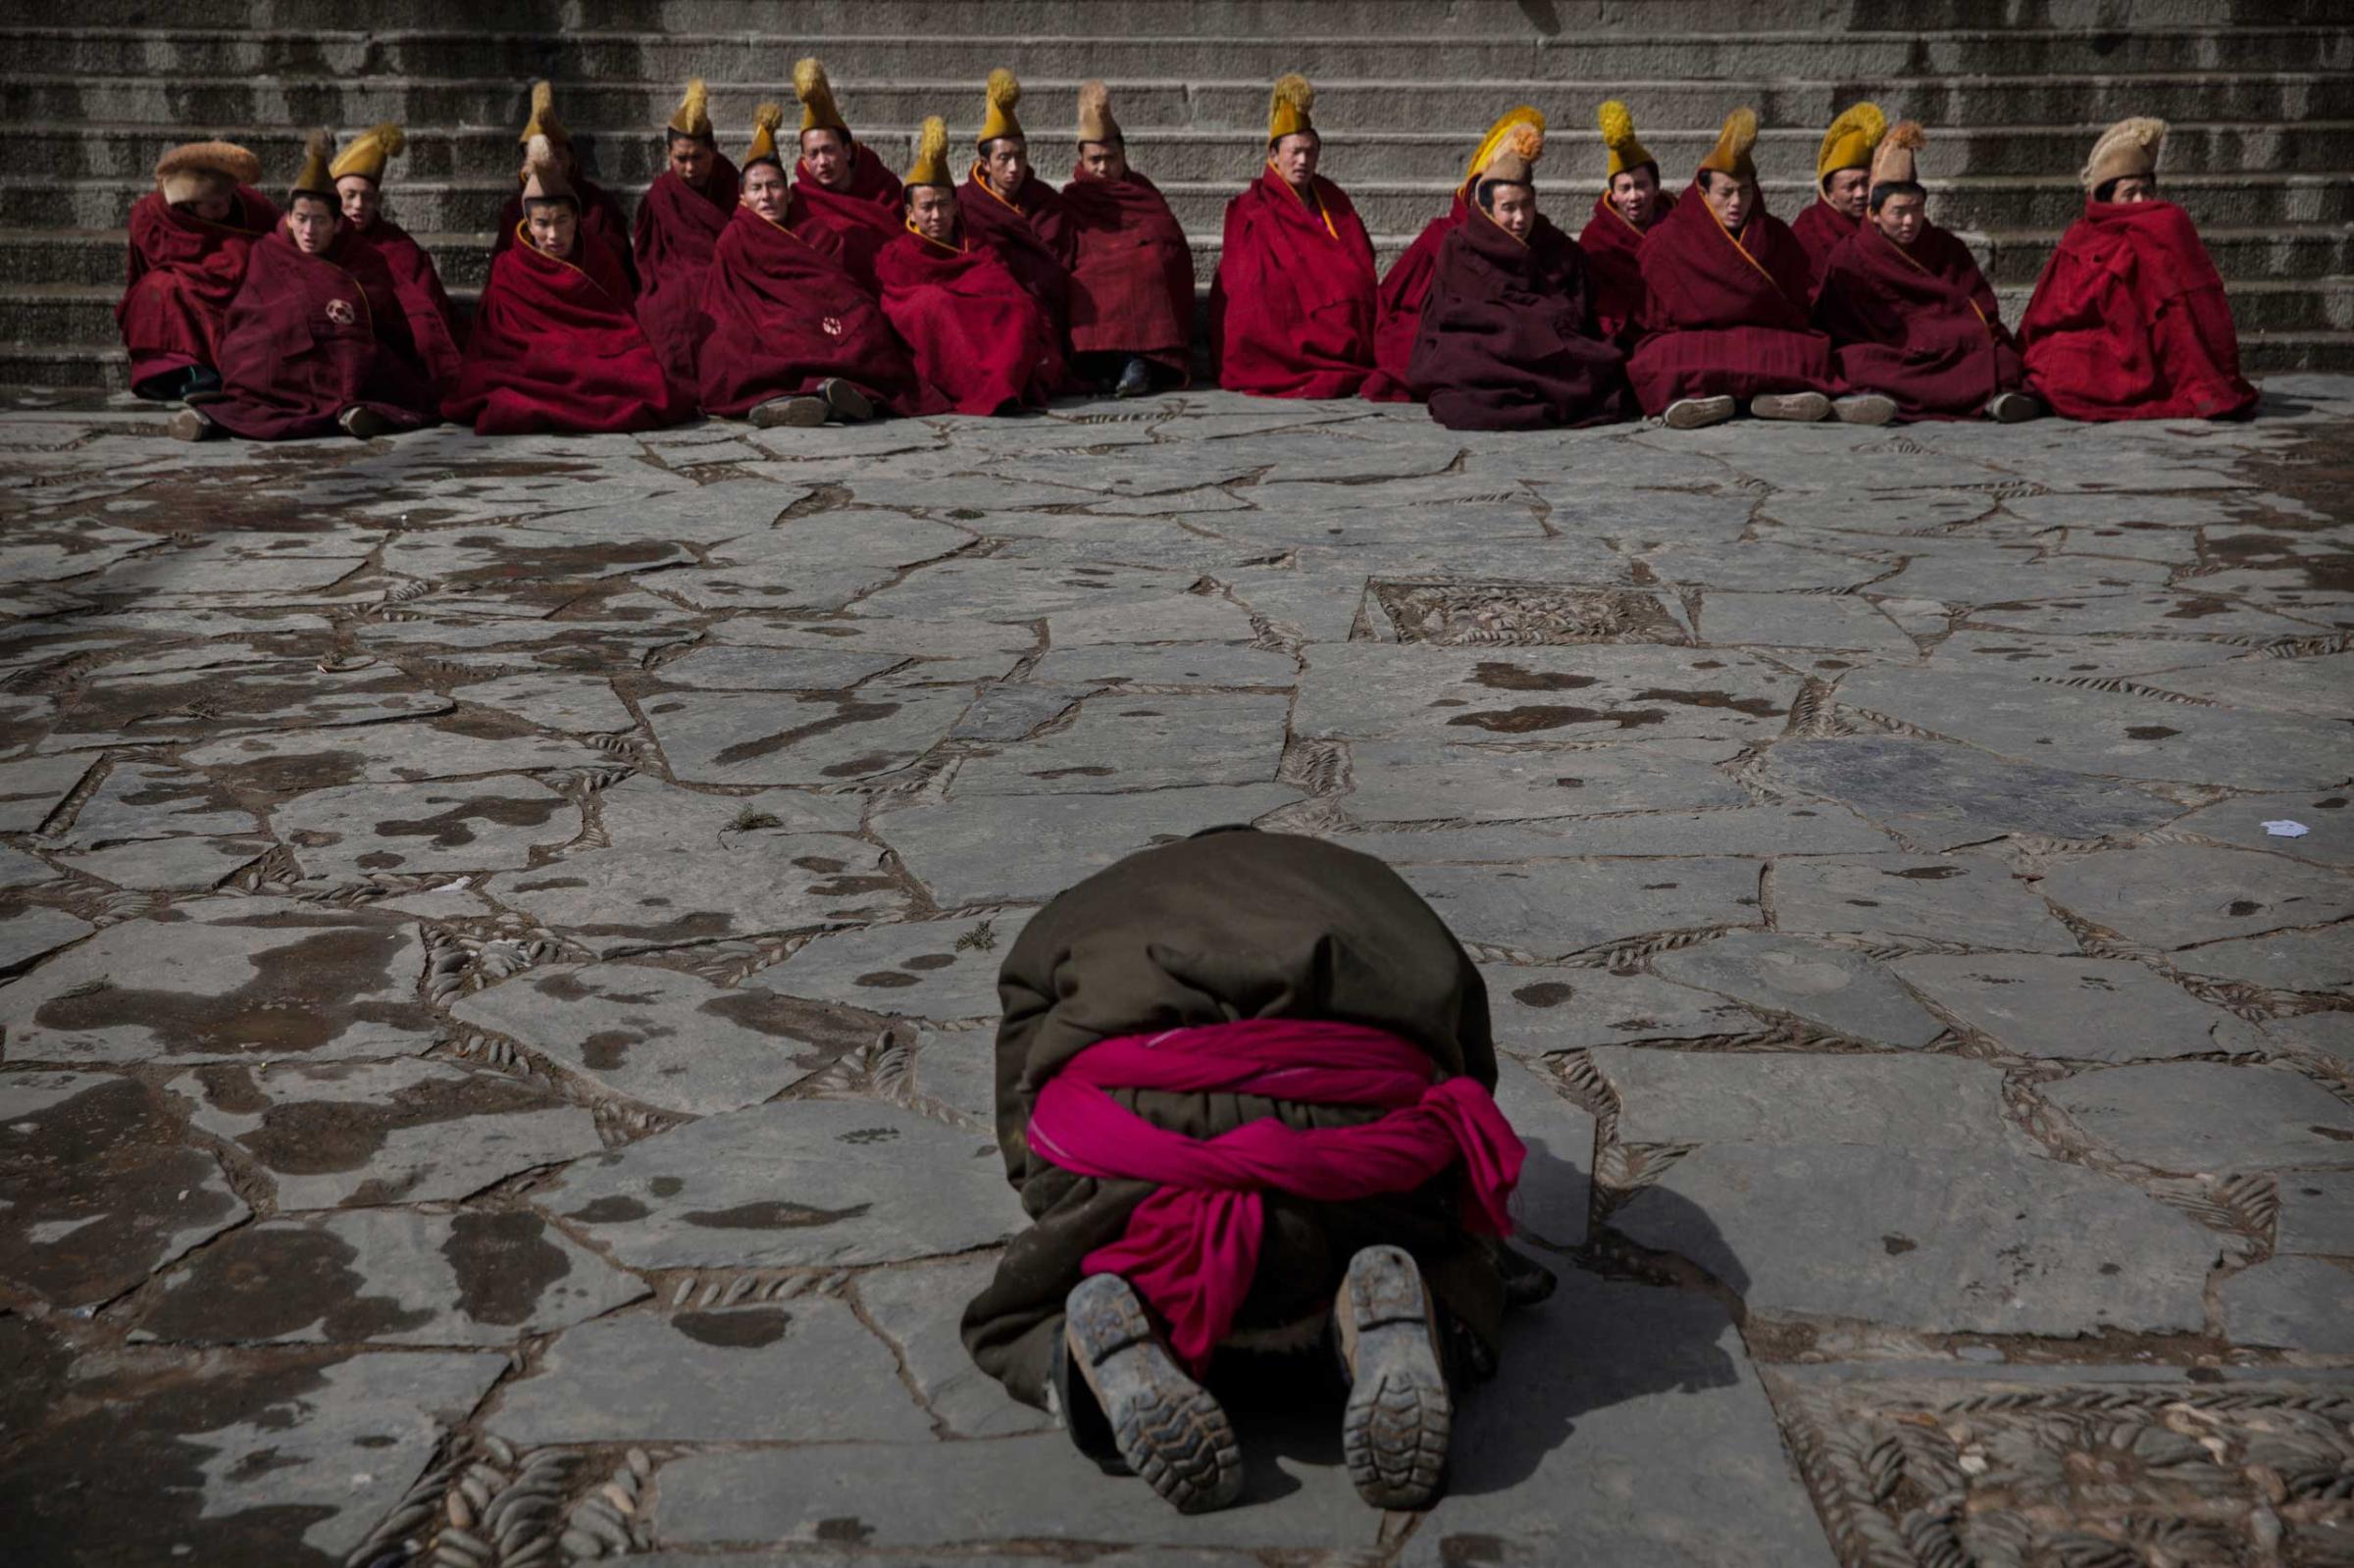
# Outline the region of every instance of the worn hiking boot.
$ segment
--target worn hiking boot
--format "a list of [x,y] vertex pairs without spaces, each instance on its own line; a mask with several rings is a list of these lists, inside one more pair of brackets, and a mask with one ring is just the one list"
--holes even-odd
[[1343,1415],[1342,1438],[1346,1465],[1362,1500],[1381,1509],[1419,1509],[1437,1500],[1443,1483],[1452,1429],[1452,1399],[1442,1366],[1434,1309],[1416,1265],[1404,1249],[1385,1245],[1361,1249],[1352,1260],[1335,1304],[1335,1326],[1352,1387]]
[[1738,411],[1735,399],[1725,395],[1679,399],[1670,403],[1663,413],[1663,422],[1668,429],[1691,430],[1704,428],[1732,419]]
[[1198,1513],[1224,1507],[1236,1499],[1243,1480],[1240,1449],[1229,1418],[1213,1396],[1185,1374],[1159,1337],[1129,1283],[1115,1275],[1096,1275],[1082,1282],[1066,1298],[1065,1351],[1110,1426],[1113,1442],[1128,1467],[1181,1512]]
[[828,378],[819,386],[819,394],[831,412],[846,423],[863,423],[874,418],[875,410],[870,400],[854,385],[838,378]]
[[1836,400],[1832,407],[1840,422],[1862,426],[1882,426],[1892,422],[1898,411],[1895,401],[1884,394],[1872,391],[1846,395]]
[[2032,395],[2017,391],[2007,391],[1996,394],[1985,408],[1986,416],[1993,421],[2006,424],[2029,421],[2044,417],[2047,412],[2045,405]]
[[1818,392],[1804,391],[1792,393],[1755,395],[1750,401],[1749,410],[1753,417],[1766,420],[1809,423],[1821,421],[1830,415],[1832,407],[1829,398]]
[[822,426],[830,416],[831,410],[827,400],[817,396],[800,395],[768,400],[750,410],[749,421],[755,428],[767,429],[783,427],[811,428]]

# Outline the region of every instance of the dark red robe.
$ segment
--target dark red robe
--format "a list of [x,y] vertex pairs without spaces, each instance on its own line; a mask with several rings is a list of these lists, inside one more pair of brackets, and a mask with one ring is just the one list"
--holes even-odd
[[912,352],[916,373],[957,413],[989,415],[1010,403],[1041,407],[1065,380],[1066,367],[1056,335],[1044,311],[993,248],[966,237],[953,250],[905,230],[876,258],[883,312]]
[[158,190],[137,200],[129,214],[127,289],[115,312],[128,354],[132,387],[194,366],[217,366],[218,340],[244,273],[249,247],[278,225],[280,211],[262,191],[239,185],[229,221],[214,225],[171,205]]
[[420,363],[444,393],[454,387],[463,358],[464,327],[446,293],[431,256],[401,227],[380,216],[363,235],[383,259],[389,273]]
[[1081,166],[1061,191],[1075,249],[1070,287],[1070,336],[1073,353],[1138,355],[1183,376],[1190,375],[1195,302],[1195,270],[1189,241],[1166,202],[1151,179],[1132,169],[1116,181],[1092,176]]
[[699,385],[697,353],[710,329],[702,310],[704,288],[716,242],[739,207],[740,185],[737,168],[723,155],[715,154],[712,171],[702,190],[691,188],[670,168],[654,179],[639,205],[633,239],[640,286],[637,306],[640,323],[673,381],[689,387]]
[[1019,282],[1045,309],[1060,339],[1068,339],[1070,272],[1075,261],[1075,235],[1060,194],[1031,172],[1011,199],[998,194],[985,182],[977,163],[967,179],[956,190],[965,234],[996,249]]
[[2060,415],[2089,421],[2197,417],[2229,419],[2252,411],[2258,392],[2240,374],[2236,332],[2222,280],[2187,215],[2171,202],[2086,203],[2084,215],[2070,227],[2045,268],[2018,333],[2031,388]]
[[1819,190],[1817,198],[1790,225],[1791,231],[1798,240],[1806,255],[1811,290],[1818,292],[1831,252],[1865,226],[1863,220],[1847,216],[1821,197]]
[[1812,327],[1806,255],[1787,227],[1761,208],[1748,219],[1738,239],[1728,232],[1695,186],[1647,232],[1638,255],[1644,292],[1637,324],[1641,337],[1628,359],[1628,373],[1642,411],[1655,416],[1679,399],[1724,394],[1744,399],[1760,394],[1815,391],[1836,395],[1841,389],[1827,334]]
[[828,190],[810,177],[805,163],[795,166],[786,215],[786,227],[807,235],[817,228],[830,228],[843,239],[843,260],[854,278],[871,292],[880,290],[874,265],[881,250],[905,231],[902,182],[870,148],[854,142],[850,177],[844,190]]
[[1361,222],[1342,189],[1319,176],[1313,182],[1313,209],[1269,166],[1226,210],[1220,264],[1210,296],[1211,337],[1221,387],[1254,395],[1302,398],[1338,398],[1356,396],[1373,371],[1376,280],[1372,248]]
[[233,434],[261,441],[336,434],[338,416],[353,406],[366,406],[403,430],[435,422],[440,392],[418,361],[396,286],[382,257],[365,237],[345,228],[323,255],[305,255],[281,224],[280,228],[251,246],[243,280],[230,309],[220,344],[219,365],[228,396],[205,406],[206,415]]
[[635,317],[632,292],[616,254],[584,230],[571,260],[555,260],[522,239],[496,254],[477,311],[457,390],[444,402],[443,415],[485,433],[635,431],[669,426],[692,411],[691,392],[673,386]]
[[1581,248],[1540,215],[1526,242],[1516,239],[1477,208],[1441,246],[1425,300],[1418,311],[1419,326],[1407,381],[1438,423],[1456,430],[1532,430],[1598,424],[1628,417],[1622,351],[1594,333]]
[[[1626,342],[1632,339],[1642,297],[1639,252],[1647,230],[1638,229],[1611,205],[1607,192],[1597,197],[1594,213],[1577,239],[1587,264],[1589,293],[1599,334]],[[1662,191],[1657,198],[1651,227],[1656,228],[1676,206],[1673,196]]]
[[1473,208],[1458,187],[1448,213],[1430,221],[1384,276],[1377,289],[1374,342],[1375,371],[1359,390],[1362,397],[1377,401],[1413,401],[1407,372],[1419,332],[1420,317],[1442,247]]
[[1831,252],[1816,301],[1816,320],[1833,336],[1841,378],[1854,390],[1882,392],[1895,399],[1905,420],[1970,419],[1979,417],[1995,394],[2021,388],[2024,371],[2016,343],[2000,320],[1998,301],[1966,245],[1946,229],[1926,224],[1911,248],[1899,246],[1868,223]]
[[741,206],[717,241],[701,309],[711,328],[700,356],[701,406],[711,414],[739,418],[771,399],[813,393],[831,377],[852,383],[881,407],[904,416],[946,411],[947,403],[917,377],[909,351],[894,332],[876,300],[852,278],[842,261],[841,234],[820,226],[804,236]]
[[[600,186],[575,172],[569,178],[580,204],[580,231],[592,236],[613,260],[633,301],[640,283],[632,253],[630,227],[618,199]],[[525,213],[519,187],[517,194],[510,198],[502,210],[493,254],[500,254],[516,243]]]

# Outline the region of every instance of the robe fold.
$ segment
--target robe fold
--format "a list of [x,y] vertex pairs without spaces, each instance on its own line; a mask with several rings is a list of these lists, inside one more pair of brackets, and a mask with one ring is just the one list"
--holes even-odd
[[1373,401],[1408,401],[1415,398],[1407,380],[1407,368],[1419,334],[1420,317],[1444,244],[1474,209],[1458,188],[1448,213],[1430,221],[1406,251],[1397,258],[1377,286],[1374,339],[1375,371],[1360,389],[1360,396]]
[[1191,373],[1196,273],[1189,241],[1162,195],[1149,178],[1133,170],[1116,181],[1096,177],[1080,167],[1060,192],[1073,241],[1069,329],[1073,354],[1135,354],[1185,377]]
[[1868,223],[1832,251],[1816,300],[1816,320],[1832,335],[1841,378],[1853,390],[1882,392],[1896,400],[1901,418],[1909,421],[1977,418],[1995,394],[2021,389],[2024,372],[2017,344],[2000,320],[1998,301],[1965,243],[1941,228],[1925,224],[1912,247],[1899,246]]
[[1070,272],[1075,260],[1075,244],[1069,215],[1060,194],[1031,171],[1013,197],[1002,196],[985,183],[977,168],[956,190],[965,235],[996,250],[1019,282],[1040,303],[1059,336],[1068,336]]
[[1749,218],[1738,240],[1725,229],[1695,185],[1647,233],[1638,254],[1644,292],[1637,326],[1642,335],[1629,357],[1628,374],[1643,412],[1656,416],[1679,399],[1724,394],[1745,399],[1761,394],[1815,391],[1835,395],[1844,389],[1838,379],[1828,335],[1812,327],[1806,255],[1785,225],[1761,209]]
[[[575,173],[570,179],[580,206],[580,231],[593,237],[612,259],[633,302],[640,280],[632,252],[630,225],[618,200],[601,186]],[[493,257],[515,245],[526,215],[519,188],[502,209]]]
[[446,394],[455,384],[463,359],[464,327],[443,286],[432,257],[401,227],[380,216],[363,236],[383,259],[391,276],[399,304],[407,323],[419,362]]
[[[1647,231],[1635,228],[1611,205],[1607,193],[1596,198],[1594,213],[1577,237],[1587,265],[1589,294],[1599,334],[1625,342],[1633,338],[1643,293],[1639,260],[1640,248]],[[1673,197],[1662,191],[1656,200],[1652,227],[1656,228],[1677,205]]]
[[365,237],[345,228],[323,255],[304,255],[282,226],[251,247],[241,286],[230,309],[217,364],[228,395],[205,406],[205,415],[233,434],[262,441],[336,434],[338,418],[350,407],[364,406],[403,429],[419,428],[436,420],[439,391],[418,361],[394,281],[381,256]]
[[1864,220],[1850,217],[1833,207],[1818,195],[1788,227],[1805,252],[1811,291],[1819,291],[1830,255],[1842,243],[1867,226]]
[[2048,261],[2020,327],[2019,338],[2032,391],[2066,418],[2093,421],[2192,417],[2228,419],[2253,411],[2258,391],[2241,376],[2236,333],[2224,284],[2187,215],[2173,202],[2088,203]]
[[737,169],[725,156],[715,154],[713,169],[702,190],[694,189],[668,168],[652,182],[639,205],[633,239],[640,288],[637,306],[639,321],[673,381],[689,388],[699,384],[696,353],[709,332],[709,321],[701,314],[704,288],[716,242],[739,208],[740,182]]
[[946,402],[918,378],[907,347],[897,338],[878,303],[843,265],[841,234],[821,228],[804,236],[741,206],[716,243],[702,307],[711,329],[700,355],[701,402],[708,413],[736,418],[772,399],[813,393],[831,377],[852,383],[879,406],[904,416],[946,411]]
[[1622,354],[1615,345],[1594,335],[1582,254],[1576,244],[1541,215],[1524,244],[1482,212],[1476,211],[1442,246],[1419,317],[1420,325],[1408,371],[1408,383],[1439,424],[1455,430],[1532,430],[1598,424],[1628,417]]
[[1361,222],[1342,189],[1319,176],[1312,182],[1313,208],[1269,166],[1226,210],[1220,263],[1210,297],[1211,334],[1221,387],[1254,395],[1297,398],[1343,398],[1356,395],[1374,369],[1375,272],[1372,248]]
[[876,260],[882,250],[905,231],[902,182],[864,143],[853,143],[850,177],[844,188],[836,192],[820,185],[809,176],[805,163],[797,164],[792,181],[785,221],[789,229],[813,237],[815,228],[830,229],[843,240],[843,263],[862,287],[877,293]]
[[194,366],[217,366],[218,343],[230,305],[239,289],[251,245],[273,230],[281,218],[278,208],[259,190],[239,185],[230,219],[217,225],[173,207],[158,190],[137,200],[128,216],[127,289],[115,312],[128,355],[132,387]]
[[912,355],[917,374],[956,413],[994,415],[1007,404],[1042,406],[1064,381],[1067,371],[1056,333],[1037,301],[1020,283],[995,249],[966,237],[954,250],[906,230],[877,257],[882,311]]
[[444,403],[445,418],[472,425],[481,433],[640,431],[671,425],[692,411],[691,392],[673,386],[635,316],[631,289],[617,255],[584,230],[571,260],[551,259],[521,237],[495,256],[478,309],[457,389]]

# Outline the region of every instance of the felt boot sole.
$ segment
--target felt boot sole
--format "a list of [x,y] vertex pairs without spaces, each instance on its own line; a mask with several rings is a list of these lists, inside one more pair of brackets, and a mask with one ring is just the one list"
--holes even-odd
[[1342,1425],[1343,1456],[1362,1500],[1385,1510],[1428,1507],[1442,1490],[1452,1431],[1452,1400],[1438,1356],[1430,1301],[1415,1263],[1402,1248],[1378,1245],[1357,1252],[1349,1267],[1336,1307],[1342,1350],[1352,1381]]
[[1130,1469],[1182,1513],[1200,1513],[1221,1508],[1236,1500],[1242,1482],[1241,1452],[1230,1420],[1213,1396],[1184,1374],[1160,1340],[1131,1287],[1117,1276],[1098,1274],[1074,1289],[1066,1300],[1066,1339],[1071,1358],[1108,1420],[1116,1445]]

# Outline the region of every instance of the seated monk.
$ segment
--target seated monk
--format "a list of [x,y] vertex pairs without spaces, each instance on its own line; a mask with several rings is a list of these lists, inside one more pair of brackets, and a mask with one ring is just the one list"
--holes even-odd
[[883,312],[912,354],[917,375],[954,411],[969,414],[1018,413],[1025,406],[1042,406],[1065,379],[1066,367],[1055,331],[1038,301],[1018,282],[997,250],[965,234],[952,172],[947,165],[946,124],[934,116],[924,123],[915,163],[903,182],[907,201],[906,230],[882,251],[876,262]]
[[[570,134],[555,115],[550,82],[535,81],[531,97],[531,116],[518,141],[527,148],[535,136],[544,135],[555,151],[563,180],[580,204],[579,228],[614,260],[633,299],[640,282],[631,249],[629,226],[617,198],[582,175]],[[520,191],[523,176],[519,174],[519,191],[501,210],[493,249],[494,256],[516,243],[524,225],[525,200]]]
[[1242,1480],[1237,1435],[1212,1387],[1266,1376],[1278,1355],[1333,1355],[1349,1390],[1340,1416],[1341,1449],[1360,1496],[1375,1508],[1422,1508],[1438,1495],[1460,1383],[1495,1374],[1503,1311],[1549,1295],[1551,1273],[1503,1245],[1525,1149],[1492,1099],[1498,1066],[1478,970],[1431,908],[1381,861],[1320,838],[1226,828],[1139,852],[1059,894],[1024,928],[998,974],[996,1125],[1004,1169],[1029,1217],[961,1323],[967,1350],[1017,1401],[1052,1411],[1089,1458],[1136,1473],[1178,1509],[1199,1513],[1233,1501]]
[[1829,256],[1836,246],[1859,231],[1867,213],[1871,160],[1887,129],[1884,114],[1876,104],[1865,102],[1850,107],[1835,118],[1819,144],[1817,159],[1817,197],[1789,226],[1806,253],[1812,291],[1818,290]]
[[653,181],[639,205],[633,238],[640,285],[638,319],[674,383],[689,387],[699,385],[697,352],[710,328],[701,311],[704,287],[717,238],[739,209],[738,170],[716,149],[704,81],[691,79],[664,130],[668,167]]
[[871,292],[878,290],[874,262],[882,249],[904,231],[904,197],[900,180],[872,149],[852,139],[820,60],[805,57],[795,65],[794,81],[803,116],[798,138],[799,158],[792,182],[785,224],[795,232],[814,238],[817,229],[831,230],[843,243],[843,260],[854,278]]
[[[1754,112],[1745,108],[1728,115],[1715,147],[1699,165],[1691,191],[1646,235],[1639,253],[1643,288],[1638,340],[1627,367],[1640,407],[1675,429],[1697,429],[1732,418],[1744,399],[1755,418],[1818,421],[1833,412],[1829,394],[1840,390],[1828,336],[1812,327],[1806,257],[1787,228],[1765,211],[1752,157],[1758,127]],[[1894,407],[1884,397],[1854,411],[1857,417],[1891,417]]]
[[1536,430],[1596,424],[1628,417],[1622,353],[1594,332],[1581,249],[1540,214],[1533,171],[1544,138],[1534,123],[1514,124],[1474,186],[1473,214],[1442,245],[1408,369],[1408,383],[1439,424],[1455,430]]
[[1061,192],[1075,245],[1070,290],[1070,337],[1076,365],[1120,398],[1142,395],[1160,385],[1184,385],[1190,380],[1196,278],[1189,240],[1161,194],[1126,158],[1123,133],[1112,114],[1103,82],[1083,83],[1078,96],[1078,165]]
[[344,224],[330,163],[333,137],[322,128],[311,133],[285,215],[277,229],[254,245],[221,338],[219,366],[227,390],[204,406],[182,409],[169,427],[176,439],[198,440],[229,433],[263,441],[344,433],[362,439],[436,422],[439,390],[419,362],[391,275],[369,242]]
[[478,308],[457,388],[443,403],[446,418],[473,425],[479,433],[623,432],[663,428],[692,412],[691,392],[673,384],[634,315],[634,297],[617,253],[588,231],[557,149],[543,134],[530,143],[522,199],[526,214],[515,243],[495,255]]
[[402,150],[406,136],[398,124],[379,125],[349,143],[331,166],[345,225],[368,243],[385,263],[420,361],[444,393],[454,384],[462,357],[463,326],[442,284],[432,257],[399,225],[384,215],[383,182],[386,162]]
[[977,139],[978,157],[957,192],[965,234],[997,250],[1008,269],[1045,310],[1060,343],[1067,340],[1069,281],[1075,251],[1068,213],[1057,190],[1036,176],[1028,161],[1026,137],[1014,114],[1022,93],[1012,72],[999,68],[988,78],[985,120]]
[[883,410],[911,415],[945,411],[946,404],[916,376],[912,360],[875,301],[843,265],[841,234],[813,224],[805,233],[790,227],[786,172],[774,137],[783,116],[776,104],[762,104],[756,114],[753,137],[743,162],[741,204],[716,244],[701,308],[711,327],[699,358],[704,410],[763,427],[812,427],[833,421],[861,422]]
[[1926,220],[1926,192],[1917,179],[1915,153],[1927,141],[1922,127],[1910,120],[1891,127],[1872,157],[1868,223],[1832,251],[1816,301],[1816,319],[1834,338],[1841,377],[1849,386],[1890,395],[1904,420],[1948,420],[1986,416],[2008,424],[2040,416],[2042,405],[2022,391],[2023,368],[2016,344],[2000,320],[1997,298],[1963,241]]
[[1646,233],[1676,205],[1673,197],[1662,191],[1656,159],[1637,138],[1630,113],[1624,104],[1613,99],[1599,106],[1598,122],[1608,154],[1605,190],[1596,198],[1593,215],[1577,238],[1587,264],[1588,289],[1600,335],[1622,341],[1632,338],[1642,293],[1638,249]]
[[2234,418],[2253,412],[2258,393],[2240,373],[2236,332],[2222,280],[2186,213],[2160,197],[2156,173],[2167,126],[2154,119],[2129,119],[2101,136],[2080,177],[2088,195],[2083,215],[2069,228],[2041,276],[2018,332],[2030,386],[2053,410],[2069,418],[2091,421],[2179,418]]
[[1406,373],[1418,336],[1420,316],[1444,243],[1471,212],[1470,193],[1514,125],[1532,124],[1541,136],[1547,125],[1543,114],[1529,105],[1512,108],[1492,125],[1451,199],[1450,211],[1429,221],[1411,244],[1392,264],[1376,292],[1375,372],[1365,382],[1360,395],[1373,401],[1409,401],[1414,397]]
[[173,148],[156,165],[157,189],[138,199],[128,217],[128,287],[115,312],[128,351],[132,391],[141,397],[164,402],[219,388],[218,339],[242,278],[250,246],[278,225],[279,209],[252,184],[260,176],[259,161],[246,149],[226,142],[199,142]]
[[1376,279],[1372,248],[1362,224],[1342,189],[1316,173],[1321,145],[1310,117],[1314,94],[1305,77],[1289,74],[1276,82],[1271,100],[1266,169],[1226,210],[1219,265],[1210,297],[1210,336],[1221,387],[1254,395],[1299,398],[1355,397],[1373,371]]

